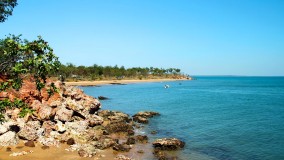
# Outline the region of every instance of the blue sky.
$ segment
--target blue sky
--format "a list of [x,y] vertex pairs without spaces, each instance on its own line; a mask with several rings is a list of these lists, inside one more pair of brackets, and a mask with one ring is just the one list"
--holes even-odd
[[10,33],[15,35],[22,34],[25,39],[33,40],[40,34],[54,49],[55,54],[60,57],[60,61],[64,63],[70,62],[76,65],[116,65],[128,67],[147,67],[151,66],[162,68],[174,67],[179,68],[185,73],[192,75],[260,75],[264,76],[279,75],[284,76],[284,0],[279,0],[19,0],[18,5],[6,22],[0,24],[0,35],[2,39]]

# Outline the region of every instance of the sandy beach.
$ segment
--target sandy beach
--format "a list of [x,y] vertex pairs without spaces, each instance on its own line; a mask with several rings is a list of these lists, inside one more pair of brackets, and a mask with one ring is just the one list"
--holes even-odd
[[66,85],[79,86],[88,86],[105,85],[118,84],[122,84],[139,83],[155,82],[159,82],[176,81],[184,81],[188,79],[147,79],[145,80],[111,80],[95,81],[86,81],[70,82],[65,82]]

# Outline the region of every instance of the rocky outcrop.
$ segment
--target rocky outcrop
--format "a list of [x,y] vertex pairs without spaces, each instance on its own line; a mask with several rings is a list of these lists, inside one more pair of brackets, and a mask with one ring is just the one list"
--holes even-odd
[[175,150],[183,148],[185,144],[184,142],[178,139],[174,138],[161,138],[163,139],[158,139],[156,140],[152,143],[154,147],[154,148],[162,150]]
[[[91,157],[96,155],[97,151],[103,149],[111,148],[117,152],[128,152],[131,148],[133,144],[140,143],[148,143],[148,137],[145,135],[135,135],[135,129],[143,125],[135,123],[148,123],[150,118],[160,113],[148,111],[139,112],[132,117],[122,112],[106,110],[100,110],[101,106],[100,102],[96,99],[87,95],[79,88],[62,85],[60,82],[56,82],[55,84],[59,91],[52,95],[48,95],[47,88],[42,89],[40,92],[36,89],[34,83],[25,80],[23,86],[19,92],[0,92],[0,99],[7,98],[11,99],[16,97],[21,99],[28,104],[28,108],[34,112],[23,118],[19,116],[21,109],[17,108],[7,109],[5,115],[7,122],[0,124],[0,146],[5,146],[16,145],[20,139],[27,140],[24,145],[31,147],[40,144],[47,148],[50,146],[59,146],[61,142],[69,145],[68,151],[76,151],[80,157]],[[182,141],[173,138],[171,139],[159,139],[152,143],[158,154],[162,155],[162,150],[173,150],[183,148],[184,144]],[[119,156],[115,159],[131,159],[125,156]],[[122,136],[123,140],[116,138]]]
[[140,123],[148,124],[146,123],[150,122],[148,120],[148,118],[152,118],[153,116],[160,115],[158,112],[146,111],[143,111],[139,112],[137,114],[133,115],[133,121]]

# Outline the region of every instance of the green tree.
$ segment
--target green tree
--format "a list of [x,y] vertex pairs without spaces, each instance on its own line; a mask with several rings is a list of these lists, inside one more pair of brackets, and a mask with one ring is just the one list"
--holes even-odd
[[36,86],[38,90],[42,89],[45,85],[46,80],[50,74],[56,72],[59,68],[60,63],[57,58],[53,53],[53,49],[49,46],[47,42],[45,41],[39,36],[38,39],[30,42],[26,40],[22,40],[19,36],[10,35],[7,38],[0,40],[0,74],[8,79],[7,82],[1,82],[0,87],[1,91],[11,87],[17,90],[21,88],[23,78],[28,75],[32,76],[36,82]]
[[0,21],[1,23],[5,21],[9,15],[10,16],[11,16],[14,8],[17,4],[17,0],[0,0]]

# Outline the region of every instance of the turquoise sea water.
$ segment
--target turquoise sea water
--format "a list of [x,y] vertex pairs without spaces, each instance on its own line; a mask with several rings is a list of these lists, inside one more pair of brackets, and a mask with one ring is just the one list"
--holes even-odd
[[[160,137],[176,137],[181,139],[186,142],[186,147],[179,152],[180,159],[200,159],[241,160],[279,160],[284,159],[284,77],[196,77],[198,80],[190,81],[177,81],[171,82],[130,84],[126,85],[108,85],[100,87],[81,87],[85,92],[95,97],[102,95],[110,98],[109,100],[101,101],[104,109],[118,110],[132,115],[141,110],[148,110],[160,112],[162,115],[151,119],[149,124],[145,129],[146,133],[155,130],[159,133],[155,135],[150,135],[151,140]],[[164,84],[169,84],[170,88],[164,89]]]

